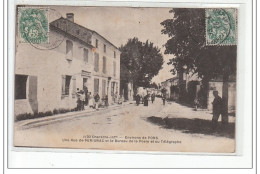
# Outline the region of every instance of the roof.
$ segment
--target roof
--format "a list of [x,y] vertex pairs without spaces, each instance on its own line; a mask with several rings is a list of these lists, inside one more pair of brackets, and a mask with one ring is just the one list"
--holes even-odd
[[164,80],[166,81],[164,81],[160,83],[165,83],[170,81],[179,80],[179,78],[180,77],[176,76],[171,78]]
[[61,17],[60,18],[50,23],[50,25],[56,28],[61,30],[66,33],[71,35],[71,36],[75,37],[80,40],[94,47],[95,46],[91,45],[91,40],[92,34],[96,34],[102,38],[107,42],[117,49],[118,49],[117,47],[101,35],[95,31],[82,26],[65,18]]
[[178,79],[177,80],[180,78],[177,76],[170,78],[165,81],[170,81]]

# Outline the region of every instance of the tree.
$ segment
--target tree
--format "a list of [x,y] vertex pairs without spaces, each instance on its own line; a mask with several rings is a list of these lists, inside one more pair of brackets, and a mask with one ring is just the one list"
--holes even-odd
[[172,54],[173,58],[167,63],[173,65],[172,73],[175,74],[179,72],[183,72],[183,67],[185,66],[187,72],[197,73],[199,77],[201,77],[204,84],[208,83],[210,79],[216,78],[221,76],[223,79],[223,91],[222,95],[224,103],[224,117],[227,117],[228,93],[228,85],[229,76],[236,73],[236,58],[237,46],[206,46],[205,39],[205,9],[173,9],[168,12],[173,13],[173,19],[167,19],[160,24],[164,27],[162,30],[162,34],[168,35],[170,39],[166,42],[165,47],[166,47],[165,54]]
[[157,75],[163,64],[163,57],[161,53],[159,48],[154,46],[153,43],[148,41],[148,40],[144,43],[140,41],[135,37],[136,38],[129,39],[127,43],[119,48],[121,52],[121,58],[120,62],[121,70],[121,82],[124,83],[133,82],[134,89],[135,89],[140,86],[145,87],[149,87],[151,81],[153,77]]

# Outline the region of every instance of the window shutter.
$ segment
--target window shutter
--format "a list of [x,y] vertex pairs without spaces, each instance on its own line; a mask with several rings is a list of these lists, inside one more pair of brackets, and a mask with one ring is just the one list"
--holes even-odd
[[113,65],[114,71],[114,73],[113,74],[115,78],[116,74],[116,62],[113,62],[114,67]]
[[60,94],[65,95],[65,86],[66,76],[64,75],[62,75],[62,93]]
[[99,54],[95,53],[95,60],[94,65],[94,69],[97,73],[99,70]]
[[76,77],[73,77],[72,80],[72,98],[75,98],[76,96]]
[[105,75],[106,71],[106,57],[103,57],[103,72]]

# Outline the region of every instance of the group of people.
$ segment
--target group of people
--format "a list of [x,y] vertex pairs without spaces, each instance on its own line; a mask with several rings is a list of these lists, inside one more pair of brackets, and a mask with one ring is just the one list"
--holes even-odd
[[81,90],[77,89],[76,96],[77,94],[77,106],[76,110],[80,111],[85,109],[85,106],[88,106],[93,107],[95,103],[95,101],[94,103],[95,98],[99,98],[99,97],[98,93],[96,96],[95,94],[94,100],[92,95],[91,92],[89,92],[85,90]]
[[98,106],[99,100],[100,102],[100,97],[98,93],[93,97],[90,91],[89,93],[87,88],[84,88],[84,90],[79,90],[78,88],[76,93],[77,97],[77,106],[76,110],[81,111],[85,109],[85,106],[88,106],[92,108],[97,108]]
[[[88,91],[87,87],[84,87],[83,90],[79,90],[79,88],[77,88],[77,93],[76,91],[77,99],[77,105],[76,109],[77,111],[81,111],[85,109],[86,106],[91,107],[89,108],[97,109],[102,105],[106,107],[108,107],[109,104],[108,99],[108,95],[105,95],[102,99],[99,94],[100,93],[96,93],[93,97],[91,93],[91,92]],[[121,97],[118,97],[117,103],[119,104],[123,104],[122,103]],[[113,100],[116,104],[116,99],[114,99]]]
[[136,103],[137,107],[141,102],[145,105],[143,106],[148,106],[148,102],[150,97],[151,97],[152,104],[155,100],[155,94],[154,93],[150,94],[152,95],[148,94],[144,96],[143,96],[139,94],[136,95]]

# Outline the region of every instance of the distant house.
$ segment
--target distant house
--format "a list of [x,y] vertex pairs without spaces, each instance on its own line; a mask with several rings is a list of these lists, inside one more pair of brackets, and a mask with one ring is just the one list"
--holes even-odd
[[133,100],[134,98],[134,94],[135,96],[134,92],[135,92],[133,87],[133,83],[131,79],[129,77],[129,73],[131,72],[129,72],[124,64],[121,64],[120,71],[120,94],[124,99],[125,100]]
[[179,90],[178,86],[179,82],[179,78],[177,76],[166,80],[162,82],[161,83],[161,88],[167,89],[166,90],[166,98],[170,100],[176,100],[174,101],[178,100],[179,96]]
[[[211,79],[208,84],[208,91],[203,91],[206,90],[202,88],[201,78],[200,78],[196,75],[198,74],[188,73],[183,72],[185,73],[180,73],[175,77],[166,80],[162,82],[161,83],[162,88],[166,88],[166,95],[167,99],[193,105],[195,99],[198,100],[202,100],[200,102],[206,103],[205,104],[205,108],[206,106],[208,110],[212,110],[212,103],[214,99],[213,93],[214,89],[218,91],[220,96],[222,97],[222,92],[223,82],[221,77],[215,79]],[[234,76],[231,76],[229,81],[228,84],[228,108],[229,112],[231,112],[235,111],[236,101],[236,81]]]
[[86,28],[75,23],[73,13],[67,13],[67,18],[62,17],[50,23],[49,43],[60,43],[51,49],[38,49],[33,47],[28,43],[17,43],[15,74],[15,115],[26,113],[52,111],[55,109],[72,109],[76,107],[76,89],[83,90],[86,86],[89,92],[93,94],[99,93],[101,97],[108,95],[109,102],[113,102],[115,95],[119,93],[120,83],[120,52],[117,47],[97,32]]
[[[207,108],[210,110],[212,110],[212,103],[211,103],[214,99],[213,92],[214,90],[218,91],[219,94],[222,98],[222,92],[223,82],[221,77],[219,78],[213,79],[209,81],[209,85],[208,98]],[[235,112],[236,106],[236,81],[234,76],[231,76],[229,81],[228,84],[228,111],[231,112]]]

